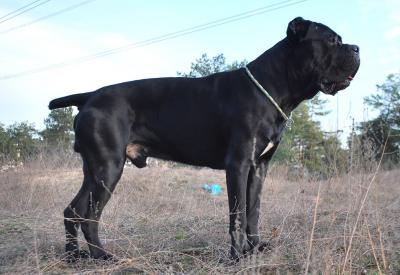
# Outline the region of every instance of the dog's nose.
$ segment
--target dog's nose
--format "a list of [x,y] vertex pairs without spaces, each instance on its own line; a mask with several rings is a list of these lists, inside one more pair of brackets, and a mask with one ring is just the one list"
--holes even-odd
[[356,45],[352,45],[351,48],[354,52],[359,53],[359,47]]

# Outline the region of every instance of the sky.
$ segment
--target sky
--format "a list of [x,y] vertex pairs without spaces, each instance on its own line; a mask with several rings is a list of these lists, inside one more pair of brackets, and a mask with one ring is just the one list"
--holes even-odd
[[[298,16],[327,25],[342,36],[344,43],[360,45],[361,66],[350,87],[334,96],[321,95],[329,101],[325,108],[332,112],[320,121],[324,131],[343,130],[342,139],[350,132],[352,121],[359,122],[374,118],[376,112],[363,104],[363,98],[377,92],[376,85],[384,82],[389,73],[400,73],[400,0],[263,0],[203,0],[199,1],[175,0],[164,1],[158,0],[67,0],[38,0],[31,6],[40,5],[12,18],[3,16],[35,1],[31,0],[0,0],[0,123],[7,125],[17,122],[28,121],[40,129],[44,127],[43,121],[49,113],[47,106],[51,99],[70,94],[91,91],[107,85],[138,79],[171,76],[176,76],[178,72],[188,72],[191,63],[205,53],[212,57],[223,52],[228,62],[245,59],[251,61],[285,37],[288,22]],[[236,21],[150,44],[133,44],[245,12],[265,7],[274,4],[274,9]],[[117,53],[101,57],[95,54],[130,45]]]

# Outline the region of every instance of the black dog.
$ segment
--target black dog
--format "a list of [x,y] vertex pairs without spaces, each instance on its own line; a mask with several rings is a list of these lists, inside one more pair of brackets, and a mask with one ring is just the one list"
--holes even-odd
[[50,101],[49,109],[76,106],[80,109],[75,119],[75,150],[81,154],[83,161],[84,180],[80,191],[64,211],[67,242],[66,249],[72,261],[81,255],[77,240],[77,231],[80,226],[89,245],[90,255],[95,258],[107,259],[112,256],[105,251],[98,237],[98,220],[120,177],[127,157],[139,168],[146,166],[146,157],[153,157],[195,165],[226,170],[227,189],[228,193],[231,243],[231,255],[235,258],[249,251],[262,248],[258,228],[261,189],[266,175],[268,164],[279,143],[290,112],[304,100],[312,98],[318,91],[333,95],[349,85],[360,65],[359,48],[354,45],[343,44],[340,36],[326,26],[297,17],[289,23],[286,37],[244,68],[233,71],[218,73],[202,78],[162,78],[132,81],[104,87],[94,92],[72,95]]

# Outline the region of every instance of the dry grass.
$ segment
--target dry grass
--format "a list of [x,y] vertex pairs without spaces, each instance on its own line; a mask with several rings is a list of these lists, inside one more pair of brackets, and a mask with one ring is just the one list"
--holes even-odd
[[[226,188],[221,196],[211,196],[200,188],[205,183],[218,183],[225,186],[224,172],[205,169],[156,167],[140,169],[127,168],[110,202],[107,206],[101,220],[101,237],[106,248],[122,260],[117,263],[104,263],[97,261],[83,260],[71,265],[64,262],[64,235],[62,211],[79,189],[82,179],[81,170],[72,168],[49,169],[37,166],[0,173],[0,182],[2,189],[0,196],[0,272],[25,274],[40,273],[191,273],[199,274],[222,273],[303,274],[307,268],[309,273],[320,274],[400,274],[400,170],[379,173],[372,184],[355,229],[351,245],[349,243],[365,193],[373,174],[351,174],[320,182],[308,179],[286,180],[288,171],[282,168],[273,168],[264,185],[260,226],[263,239],[270,239],[273,249],[265,253],[245,258],[235,265],[229,264],[228,255],[229,244]],[[319,185],[321,190],[317,198]]]

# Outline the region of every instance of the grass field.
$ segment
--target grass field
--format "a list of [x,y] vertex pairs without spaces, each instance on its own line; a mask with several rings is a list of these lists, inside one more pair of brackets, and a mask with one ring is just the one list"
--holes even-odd
[[[229,263],[228,208],[224,172],[220,171],[184,167],[176,168],[165,165],[140,169],[127,167],[119,184],[101,219],[100,236],[107,250],[119,257],[120,261],[115,263],[107,263],[91,260],[81,260],[74,264],[64,263],[64,233],[62,212],[78,190],[82,181],[82,174],[79,168],[50,168],[40,163],[0,173],[1,190],[0,198],[0,272],[25,274],[40,273],[164,273],[223,274],[229,273],[294,274],[304,274],[306,269],[311,274],[400,274],[400,170],[379,172],[374,179],[374,168],[370,174],[353,173],[323,181],[298,178],[289,180],[286,175],[290,174],[286,168],[272,167],[263,190],[260,227],[263,238],[270,241],[272,249],[264,253],[246,257],[236,264]],[[200,189],[204,183],[217,183],[223,185],[223,193],[218,196],[213,196]],[[81,234],[81,244],[85,247]]]

